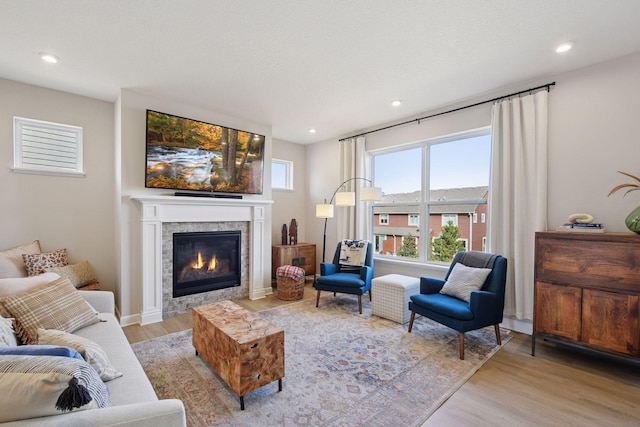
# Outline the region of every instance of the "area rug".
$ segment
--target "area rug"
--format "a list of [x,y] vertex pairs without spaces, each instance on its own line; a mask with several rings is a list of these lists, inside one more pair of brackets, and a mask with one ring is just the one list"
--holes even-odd
[[[407,333],[407,326],[372,315],[370,306],[363,297],[363,315],[358,314],[357,301],[353,296],[322,297],[319,308],[315,308],[315,301],[303,301],[259,312],[260,316],[283,328],[285,332],[285,375],[282,392],[278,392],[277,381],[245,396],[245,410],[241,412],[238,398],[195,353],[189,330],[134,344],[133,348],[160,399],[173,398],[181,399],[186,407],[187,423],[190,427],[223,426],[419,426],[498,350],[493,327],[466,333],[465,360],[459,360],[457,332],[417,315],[412,334]],[[511,337],[509,331],[502,329],[503,346]]]

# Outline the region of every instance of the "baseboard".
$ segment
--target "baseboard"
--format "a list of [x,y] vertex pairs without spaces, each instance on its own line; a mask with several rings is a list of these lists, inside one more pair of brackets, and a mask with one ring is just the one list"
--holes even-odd
[[503,321],[500,325],[505,328],[511,330],[529,335],[532,335],[532,322],[528,320],[523,320],[517,319],[513,317],[504,317]]
[[125,317],[120,317],[120,325],[123,327],[132,325],[137,324],[141,324],[141,318],[140,314],[133,314],[135,315],[123,316]]

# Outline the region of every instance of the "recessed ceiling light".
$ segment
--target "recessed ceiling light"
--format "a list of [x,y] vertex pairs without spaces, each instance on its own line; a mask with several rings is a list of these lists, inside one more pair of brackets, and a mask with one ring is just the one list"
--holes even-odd
[[314,128],[310,129],[309,128],[309,133],[315,133],[318,131]]
[[557,48],[555,50],[556,53],[563,53],[569,51],[573,46],[573,44],[571,43],[564,43],[557,46]]
[[391,102],[391,105],[395,107],[399,106],[403,103],[402,102],[401,100],[395,100]]
[[39,55],[43,61],[50,63],[54,63],[54,64],[59,62],[59,58],[56,56],[55,55],[44,52],[40,52]]

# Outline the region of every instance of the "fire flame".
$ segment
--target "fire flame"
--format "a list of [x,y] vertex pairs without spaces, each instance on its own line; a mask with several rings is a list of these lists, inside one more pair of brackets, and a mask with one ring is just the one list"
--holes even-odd
[[[192,264],[192,268],[197,269],[202,269],[205,265],[204,261],[203,260],[202,255],[199,251],[197,257],[197,261]],[[215,256],[214,255],[208,263],[207,268],[208,271],[214,271],[216,268],[217,260]]]

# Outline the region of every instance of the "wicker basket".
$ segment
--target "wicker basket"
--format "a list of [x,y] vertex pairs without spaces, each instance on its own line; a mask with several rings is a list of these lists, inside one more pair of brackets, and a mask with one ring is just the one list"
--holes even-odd
[[288,277],[277,277],[277,298],[281,300],[289,301],[294,300],[299,300],[303,298],[305,282],[305,277],[303,276],[297,281]]

